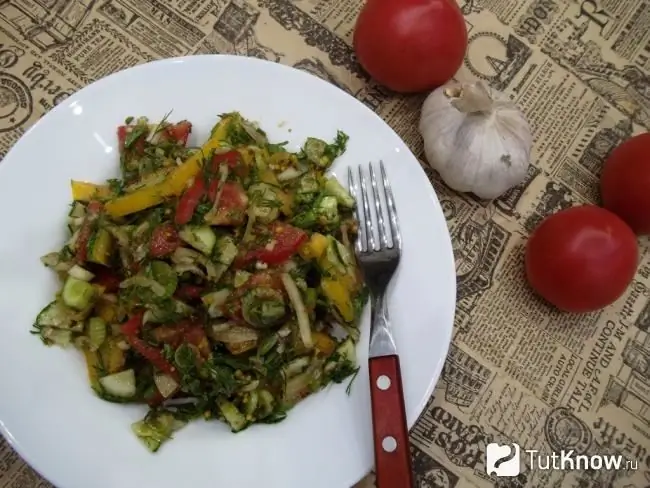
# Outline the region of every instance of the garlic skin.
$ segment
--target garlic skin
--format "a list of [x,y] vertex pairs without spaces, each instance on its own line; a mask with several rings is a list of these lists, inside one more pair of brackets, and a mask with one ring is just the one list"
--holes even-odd
[[522,111],[504,95],[480,81],[476,82],[451,82],[431,92],[422,105],[419,127],[424,143],[424,151],[428,164],[439,173],[444,182],[451,188],[460,192],[470,192],[482,199],[493,200],[524,180],[529,166],[532,143],[531,129]]

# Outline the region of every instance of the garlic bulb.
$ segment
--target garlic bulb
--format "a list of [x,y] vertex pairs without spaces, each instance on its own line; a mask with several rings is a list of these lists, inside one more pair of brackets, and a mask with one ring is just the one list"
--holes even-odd
[[425,100],[422,107],[419,129],[424,141],[425,156],[430,166],[438,172],[445,183],[455,191],[470,192],[483,199],[495,199],[524,180],[528,170],[532,141],[530,126],[521,110],[502,94],[481,82],[467,83],[451,82],[433,91]]

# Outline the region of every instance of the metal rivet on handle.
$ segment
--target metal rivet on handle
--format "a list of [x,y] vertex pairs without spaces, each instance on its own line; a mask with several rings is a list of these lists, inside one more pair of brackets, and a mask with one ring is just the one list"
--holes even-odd
[[388,389],[391,385],[391,381],[389,377],[385,375],[382,375],[377,378],[376,383],[377,387],[381,390],[388,390]]
[[393,452],[396,450],[397,446],[397,442],[395,438],[391,436],[386,436],[382,441],[382,447],[385,452]]

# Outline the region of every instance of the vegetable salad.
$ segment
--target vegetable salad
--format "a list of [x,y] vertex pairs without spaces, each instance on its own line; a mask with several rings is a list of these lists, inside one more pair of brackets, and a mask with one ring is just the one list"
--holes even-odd
[[188,421],[199,417],[224,421],[236,433],[255,423],[280,422],[297,402],[328,385],[353,379],[358,370],[355,354],[360,315],[368,296],[350,244],[359,228],[353,216],[354,199],[337,180],[324,174],[336,158],[346,150],[347,135],[339,131],[332,143],[309,137],[297,153],[270,142],[262,130],[235,112],[221,115],[208,140],[200,148],[187,145],[193,127],[189,121],[151,123],[146,118],[128,119],[117,130],[121,176],[102,185],[72,180],[73,201],[67,221],[70,237],[60,250],[42,257],[43,263],[58,274],[62,288],[37,317],[33,330],[47,345],[74,346],[84,354],[90,386],[100,398],[109,402],[148,404],[149,413],[131,428],[153,453]]

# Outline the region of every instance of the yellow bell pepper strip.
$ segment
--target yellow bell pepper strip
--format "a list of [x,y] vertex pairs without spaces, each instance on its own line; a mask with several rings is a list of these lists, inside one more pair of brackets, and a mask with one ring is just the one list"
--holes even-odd
[[83,202],[88,202],[94,199],[102,199],[112,197],[112,191],[108,186],[102,185],[98,185],[88,182],[71,180],[71,184],[73,200]]
[[354,310],[348,288],[340,281],[326,278],[321,281],[321,286],[323,293],[333,306],[338,310],[342,317],[347,322],[352,322],[354,319]]
[[118,344],[119,340],[117,337],[108,337],[100,347],[98,351],[100,359],[108,375],[109,374],[117,373],[122,370],[126,361],[126,357],[125,353]]
[[305,259],[311,259],[318,260],[322,255],[328,245],[328,239],[323,235],[319,233],[313,233],[308,241],[300,248],[299,252],[301,256]]
[[230,118],[226,117],[218,123],[209,140],[202,146],[201,150],[196,152],[167,176],[163,182],[152,186],[139,189],[131,193],[111,200],[106,203],[105,210],[111,217],[122,217],[157,205],[163,202],[165,198],[181,194],[190,180],[200,172],[204,155],[221,146],[226,137]]
[[312,341],[313,339],[315,349],[326,356],[330,356],[336,348],[336,343],[331,337],[326,334],[322,332],[316,331],[312,331]]
[[103,319],[106,323],[111,324],[116,322],[117,316],[117,309],[116,305],[109,301],[100,298],[100,299],[96,305],[95,310],[98,316]]
[[89,382],[92,388],[95,389],[101,388],[99,381],[99,377],[98,370],[101,365],[101,362],[98,353],[85,348],[84,347],[83,353],[85,357]]

